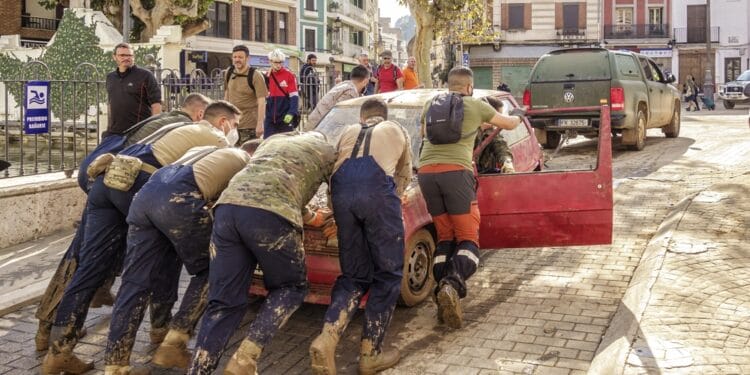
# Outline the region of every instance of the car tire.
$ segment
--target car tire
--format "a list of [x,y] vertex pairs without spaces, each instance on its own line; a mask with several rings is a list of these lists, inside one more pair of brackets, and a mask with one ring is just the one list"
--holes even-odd
[[634,129],[624,129],[623,134],[624,141],[627,141],[628,149],[636,151],[640,151],[645,148],[646,128],[646,117],[642,109],[639,109],[636,118],[636,123]]
[[561,140],[561,133],[556,132],[552,131],[547,131],[546,134],[546,142],[543,146],[548,149],[553,149],[557,148]]
[[672,118],[669,124],[663,127],[662,130],[667,138],[675,138],[679,136],[681,124],[681,108],[678,102],[675,106]]
[[414,306],[422,302],[433,292],[435,283],[432,273],[433,256],[435,251],[435,241],[431,233],[425,229],[421,229],[412,235],[407,241],[404,255],[403,276],[401,284],[401,293],[399,299],[399,304],[406,306]]
[[733,109],[735,107],[735,103],[731,101],[728,100],[724,100],[723,103],[723,107],[724,105],[725,109]]

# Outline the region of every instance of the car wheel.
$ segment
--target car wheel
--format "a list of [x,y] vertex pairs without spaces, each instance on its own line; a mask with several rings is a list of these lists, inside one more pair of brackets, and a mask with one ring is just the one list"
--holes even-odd
[[733,109],[735,107],[735,103],[731,101],[725,100],[724,99],[723,104],[726,109]]
[[557,148],[561,140],[561,133],[549,131],[547,131],[546,136],[546,142],[543,146],[548,149],[553,149]]
[[679,103],[675,106],[672,118],[670,124],[666,125],[662,129],[664,133],[667,138],[674,138],[678,137],[680,132],[681,117],[681,111]]
[[433,291],[434,287],[434,279],[432,275],[432,262],[435,249],[435,242],[430,232],[425,229],[421,229],[412,235],[407,241],[404,255],[403,276],[401,284],[401,294],[399,299],[399,303],[406,306],[413,306],[418,304],[425,300]]
[[623,131],[623,138],[627,142],[629,150],[634,150],[638,151],[643,150],[645,146],[646,122],[646,117],[643,111],[639,109],[636,118],[636,123],[634,129],[628,129]]

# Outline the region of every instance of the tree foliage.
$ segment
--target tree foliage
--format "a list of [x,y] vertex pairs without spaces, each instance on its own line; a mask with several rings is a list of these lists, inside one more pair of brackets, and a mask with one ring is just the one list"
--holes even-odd
[[[148,41],[162,25],[178,25],[182,27],[183,37],[188,37],[199,33],[208,28],[210,23],[206,15],[210,5],[214,3],[214,0],[129,0],[132,14],[135,19],[134,25],[130,37],[130,41]],[[122,14],[123,0],[91,0],[91,9],[102,11],[117,29],[122,29]],[[37,0],[39,4],[49,9],[54,8],[59,3],[67,6],[70,0]]]
[[[493,32],[488,17],[490,10],[487,0],[399,0],[400,3],[409,7],[410,11],[416,22],[416,34],[414,44],[414,54],[417,62],[419,78],[427,87],[431,87],[432,82],[430,66],[430,51],[432,43],[436,36],[453,45],[460,44],[480,44],[494,39],[498,36]],[[452,62],[446,61],[446,66],[452,66]]]

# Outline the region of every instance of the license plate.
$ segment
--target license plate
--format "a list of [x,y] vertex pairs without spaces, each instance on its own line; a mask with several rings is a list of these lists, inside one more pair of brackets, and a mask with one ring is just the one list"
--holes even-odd
[[586,119],[558,119],[557,122],[558,122],[558,126],[563,127],[587,127],[588,125],[588,120]]

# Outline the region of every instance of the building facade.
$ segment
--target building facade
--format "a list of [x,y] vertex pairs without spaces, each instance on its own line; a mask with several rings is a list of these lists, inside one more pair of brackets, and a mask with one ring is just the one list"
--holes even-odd
[[66,7],[60,4],[54,9],[48,10],[39,5],[37,0],[7,0],[0,2],[0,36],[5,35],[20,35],[21,42],[21,46],[26,47],[36,47],[45,46],[54,34],[61,18]]
[[603,5],[602,13],[603,27],[602,37],[604,46],[611,49],[629,50],[643,54],[652,58],[663,70],[672,71],[672,59],[673,49],[671,21],[672,11],[672,0],[606,0]]

